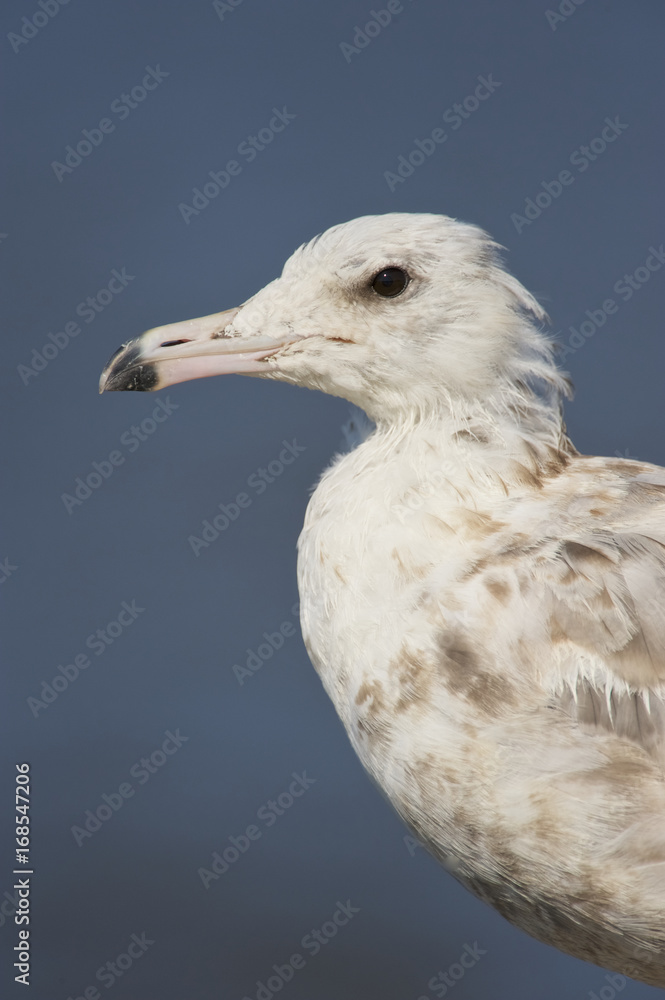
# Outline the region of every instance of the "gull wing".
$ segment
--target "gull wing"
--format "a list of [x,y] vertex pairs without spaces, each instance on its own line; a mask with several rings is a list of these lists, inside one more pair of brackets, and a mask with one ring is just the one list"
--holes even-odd
[[570,533],[553,543],[552,537],[530,556],[531,570],[523,594],[528,605],[544,597],[549,641],[559,648],[559,671],[556,677],[558,701],[588,729],[611,731],[638,744],[654,756],[665,758],[665,470],[629,462],[612,463],[621,495],[615,497],[611,518],[604,518],[597,529]]

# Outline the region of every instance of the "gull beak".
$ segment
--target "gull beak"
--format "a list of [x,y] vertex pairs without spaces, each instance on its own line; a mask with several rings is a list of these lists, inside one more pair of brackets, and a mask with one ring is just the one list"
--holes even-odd
[[208,316],[151,329],[139,337],[124,344],[109,360],[100,377],[99,391],[153,391],[182,381],[230,373],[259,374],[267,371],[267,359],[291,341],[263,335],[245,336],[233,331],[232,322],[240,310],[236,308]]

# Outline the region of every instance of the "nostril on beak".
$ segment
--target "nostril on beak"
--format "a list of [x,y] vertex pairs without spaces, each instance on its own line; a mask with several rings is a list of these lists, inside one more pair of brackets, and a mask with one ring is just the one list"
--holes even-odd
[[178,345],[191,342],[190,340],[186,339],[178,339],[180,340],[175,340],[163,342],[160,346],[163,347],[177,346]]

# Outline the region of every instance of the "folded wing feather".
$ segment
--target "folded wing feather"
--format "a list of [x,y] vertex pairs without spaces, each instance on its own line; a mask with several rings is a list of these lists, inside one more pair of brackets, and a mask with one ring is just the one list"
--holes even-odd
[[560,704],[576,716],[584,728],[609,730],[640,745],[654,757],[665,758],[665,540],[632,531],[618,532],[603,530],[562,541],[556,556],[541,567],[547,584],[551,628],[556,638],[566,641],[572,656],[574,647],[590,655],[576,657],[577,675],[559,688]]

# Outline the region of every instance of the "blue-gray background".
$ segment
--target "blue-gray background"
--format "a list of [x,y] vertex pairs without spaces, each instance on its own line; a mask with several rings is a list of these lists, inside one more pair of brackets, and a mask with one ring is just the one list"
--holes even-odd
[[[563,340],[610,296],[621,308],[566,358],[579,400],[567,407],[569,429],[580,450],[663,462],[663,268],[625,302],[611,290],[665,240],[662,206],[662,58],[665,17],[660,0],[592,0],[548,21],[546,0],[410,0],[361,52],[341,51],[370,17],[371,0],[241,2],[217,13],[210,2],[68,3],[15,52],[8,37],[39,10],[36,0],[6,0],[2,35],[5,93],[12,98],[4,145],[10,191],[0,221],[0,267],[8,291],[4,323],[5,533],[2,550],[5,645],[0,882],[3,996],[29,995],[11,981],[12,789],[15,761],[31,761],[33,781],[33,997],[67,1000],[95,984],[114,1000],[242,1000],[299,951],[308,961],[279,994],[292,1000],[431,1000],[427,982],[475,942],[486,953],[455,987],[456,998],[583,998],[606,987],[604,973],[534,942],[463,891],[420,849],[409,851],[401,824],[362,772],[296,634],[241,686],[232,669],[291,617],[296,594],[295,545],[311,486],[344,439],[345,401],[243,377],[202,380],[157,395],[178,407],[132,451],[126,433],[153,413],[154,395],[97,395],[97,377],[111,351],[147,327],[229,308],[275,277],[292,249],[328,226],[359,215],[399,210],[440,212],[477,222],[509,248],[509,267],[546,305]],[[304,769],[316,782],[234,864],[205,890],[197,873]],[[189,225],[177,209],[270,120],[275,106],[296,117]],[[79,847],[71,833],[176,727],[189,740]],[[144,612],[90,666],[35,717],[29,702],[132,599]],[[393,192],[385,176],[487,75],[501,85]],[[187,538],[243,489],[253,501],[219,538],[195,556]],[[314,957],[303,951],[300,940],[348,899],[361,911]],[[567,167],[576,180],[520,233],[510,217]],[[116,129],[60,181],[50,165],[107,116]],[[94,975],[143,931],[154,944],[107,990]],[[76,307],[123,268],[134,278],[90,323],[76,316]],[[69,513],[62,498],[118,448],[126,461]],[[629,126],[581,173],[569,157],[600,134],[607,116]],[[305,450],[260,495],[245,484],[292,440]],[[123,121],[108,109],[140,82],[151,65],[169,74]],[[19,374],[67,323],[78,319],[82,331],[35,375]],[[623,997],[655,997],[655,991],[629,982]]]

